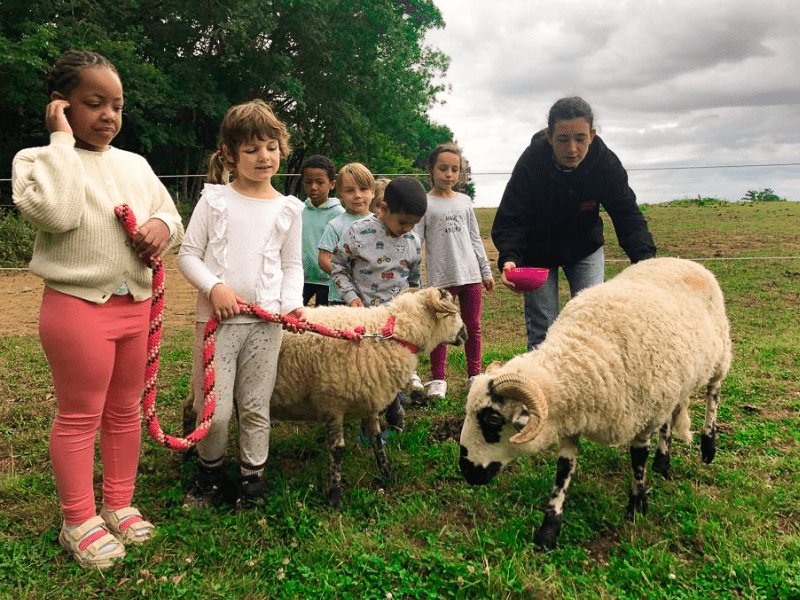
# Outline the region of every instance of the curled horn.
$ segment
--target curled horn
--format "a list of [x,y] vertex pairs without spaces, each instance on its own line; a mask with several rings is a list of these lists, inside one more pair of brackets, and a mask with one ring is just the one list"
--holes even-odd
[[496,394],[522,402],[529,410],[531,414],[527,425],[518,433],[510,438],[509,441],[516,444],[526,443],[536,437],[543,428],[548,415],[548,405],[540,386],[532,380],[522,376],[507,373],[492,380],[493,388]]
[[459,311],[457,307],[453,302],[444,302],[443,299],[448,292],[446,290],[437,288],[430,288],[429,295],[429,305],[436,313],[455,314]]

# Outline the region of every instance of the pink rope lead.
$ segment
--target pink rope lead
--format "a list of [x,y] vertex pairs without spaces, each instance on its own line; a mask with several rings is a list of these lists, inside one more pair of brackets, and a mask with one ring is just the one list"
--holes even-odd
[[[216,331],[220,322],[214,316],[208,320],[204,333],[203,357],[204,387],[204,407],[197,428],[184,438],[176,438],[165,433],[160,427],[155,408],[157,376],[160,363],[160,349],[164,304],[165,276],[162,258],[143,255],[143,262],[153,270],[152,293],[145,373],[145,383],[142,400],[145,423],[149,435],[160,444],[172,450],[183,451],[193,446],[205,436],[212,422],[216,405],[214,356]],[[295,326],[298,331],[309,331],[330,337],[358,341],[364,337],[391,338],[392,330],[388,323],[380,335],[365,336],[365,329],[362,325],[351,332],[329,328],[320,324],[302,322],[294,318],[265,311],[256,305],[239,303],[240,312],[254,315],[266,321]],[[113,209],[129,238],[135,236],[139,232],[134,214],[128,205],[122,204]]]

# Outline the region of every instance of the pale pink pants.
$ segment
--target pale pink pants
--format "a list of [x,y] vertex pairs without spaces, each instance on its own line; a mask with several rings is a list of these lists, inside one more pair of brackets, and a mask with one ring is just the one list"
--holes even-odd
[[48,287],[44,293],[40,311],[39,327],[40,339],[49,363],[55,387],[58,409],[52,428],[49,447],[57,490],[65,522],[69,525],[81,524],[97,514],[93,486],[93,471],[96,433],[100,431],[100,453],[103,469],[102,486],[104,506],[112,511],[131,505],[139,457],[141,428],[139,410],[146,360],[150,300],[136,302],[129,296],[113,296],[104,304],[97,304],[58,292]]

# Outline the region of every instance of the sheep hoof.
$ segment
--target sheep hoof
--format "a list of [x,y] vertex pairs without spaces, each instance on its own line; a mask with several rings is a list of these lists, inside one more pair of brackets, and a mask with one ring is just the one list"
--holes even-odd
[[669,479],[670,463],[670,458],[669,454],[664,453],[659,450],[657,450],[653,461],[652,470],[662,475],[665,479]]
[[561,526],[563,521],[563,514],[556,514],[554,511],[550,510],[545,513],[545,517],[543,523],[534,535],[534,544],[545,550],[550,550],[554,548],[558,537],[560,533]]
[[710,464],[714,459],[716,452],[716,436],[717,430],[715,425],[712,429],[710,434],[703,434],[701,437],[701,453],[702,459],[706,464]]
[[629,496],[629,502],[626,509],[626,515],[628,519],[632,519],[637,512],[643,515],[647,512],[648,505],[647,494],[637,494],[631,493]]
[[339,509],[343,495],[343,491],[342,487],[336,487],[330,489],[327,494],[329,503],[335,509]]

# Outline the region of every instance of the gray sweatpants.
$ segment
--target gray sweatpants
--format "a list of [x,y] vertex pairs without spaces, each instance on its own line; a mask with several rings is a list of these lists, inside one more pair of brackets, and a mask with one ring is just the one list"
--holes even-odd
[[[270,401],[275,382],[278,356],[282,338],[282,329],[279,324],[261,321],[253,323],[231,324],[220,323],[216,333],[215,360],[216,380],[215,384],[216,402],[215,414],[207,434],[197,445],[198,455],[204,464],[211,466],[222,462],[227,446],[229,425],[235,400],[238,411],[240,467],[251,470],[264,468],[268,456],[270,432]],[[193,370],[194,407],[199,421],[204,406],[203,385],[203,337],[205,324],[197,323],[195,334]]]

